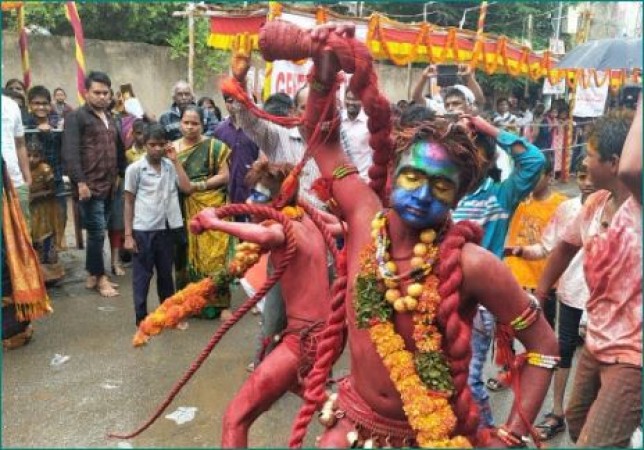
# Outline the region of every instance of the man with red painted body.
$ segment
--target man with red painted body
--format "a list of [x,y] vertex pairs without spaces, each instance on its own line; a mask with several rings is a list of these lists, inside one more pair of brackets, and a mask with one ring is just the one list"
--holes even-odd
[[[338,70],[355,52],[337,53],[320,50],[328,43],[348,42],[354,31],[353,25],[336,27],[329,25],[316,28],[303,48],[310,44],[315,64],[305,118],[310,131],[316,123],[323,122],[327,130],[317,144],[314,158],[323,176],[331,181],[331,194],[348,226],[346,241],[349,288],[345,297],[351,364],[350,375],[340,383],[336,407],[337,419],[328,423],[329,428],[319,441],[321,447],[344,447],[369,444],[399,446],[478,445],[476,412],[467,383],[467,367],[470,355],[471,321],[478,301],[494,313],[503,324],[530,318],[527,327],[516,331],[516,335],[530,353],[548,361],[556,361],[557,344],[552,331],[500,260],[471,241],[477,240],[478,229],[472,224],[451,225],[450,212],[460,198],[479,181],[481,162],[469,137],[462,129],[444,123],[422,124],[399,151],[390,201],[393,209],[384,209],[380,199],[350,166],[339,142],[334,108],[328,108],[329,114],[322,116]],[[419,353],[418,342],[425,337],[414,336],[416,315],[413,307],[420,304],[428,288],[424,285],[418,302],[414,286],[429,279],[427,267],[441,279],[437,291],[441,297],[431,325],[438,339],[441,356],[448,361],[453,387],[446,389],[430,387],[410,361]],[[528,422],[536,418],[550,381],[552,364],[537,366],[529,363],[521,368],[521,401],[514,404],[506,425],[487,444],[496,447],[523,443],[529,427],[518,417],[517,409],[521,407]],[[299,42],[283,24],[269,23],[263,29],[264,55],[277,54],[277,48],[289,48]],[[368,114],[383,111],[377,99],[387,104],[371,84],[358,93]],[[369,280],[363,274],[376,265],[377,283],[366,289]],[[352,80],[365,80],[373,69],[369,65],[368,72],[356,73]],[[364,308],[364,302],[373,297],[373,290],[381,301]],[[387,129],[383,123],[369,124],[372,130]],[[440,251],[434,259],[424,259],[438,248],[440,244]],[[374,163],[382,160],[375,147]],[[408,293],[401,305],[400,290]],[[357,58],[369,58],[366,49]],[[423,406],[437,406],[432,412]],[[376,336],[377,332],[387,329],[386,333]],[[396,355],[387,354],[394,347]]]
[[[302,377],[308,373],[315,354],[317,337],[328,316],[330,295],[327,268],[326,247],[321,233],[301,207],[296,206],[297,190],[283,210],[292,220],[297,246],[297,252],[280,280],[286,315],[286,328],[280,333],[281,341],[254,370],[229,405],[224,416],[221,446],[227,448],[247,447],[248,442],[248,431],[253,422],[289,390],[299,391]],[[274,267],[279,267],[283,260],[286,249],[286,235],[282,225],[274,222],[254,223],[229,222],[218,218],[216,209],[208,208],[194,217],[191,222],[191,231],[196,232],[212,229],[229,233],[244,241],[259,244],[263,250],[270,251],[270,260]],[[257,161],[246,177],[247,184],[252,187],[247,204],[271,204],[277,197],[282,183],[292,168],[289,164],[275,164]],[[335,224],[334,228],[339,231],[339,225]]]

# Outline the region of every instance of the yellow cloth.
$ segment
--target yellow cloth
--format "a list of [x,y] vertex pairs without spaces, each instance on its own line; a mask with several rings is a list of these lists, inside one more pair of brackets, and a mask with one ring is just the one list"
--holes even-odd
[[31,169],[32,179],[32,184],[30,188],[30,192],[32,196],[37,196],[38,194],[47,193],[45,197],[40,197],[30,200],[31,232],[32,241],[35,243],[41,243],[46,239],[53,235],[56,249],[60,249],[66,247],[65,242],[65,214],[60,205],[58,200],[55,196],[55,186],[53,170],[47,163],[41,162],[36,167]]
[[138,149],[134,144],[132,147],[125,152],[126,160],[128,165],[139,160],[140,159],[144,156],[145,156],[147,152],[146,152],[145,148],[141,149]]
[[[557,208],[568,197],[556,192],[543,200],[535,200],[532,196],[520,203],[515,212],[511,221],[506,241],[506,247],[525,246],[540,243],[542,233]],[[527,261],[522,258],[509,256],[504,260],[521,286],[532,289],[536,288],[540,277],[545,267],[546,260]]]
[[15,190],[3,166],[2,229],[8,268],[12,286],[12,293],[11,300],[16,308],[16,316],[19,321],[27,321],[36,319],[53,311],[50,302],[39,266],[38,256],[32,246],[24,217],[20,209],[19,201]]
[[[181,289],[183,282],[199,281],[221,268],[226,264],[229,241],[229,234],[213,231],[208,231],[198,235],[187,232],[187,273],[178,273],[177,287]],[[205,181],[219,172],[222,166],[228,162],[230,151],[226,145],[214,139],[207,139],[190,148],[182,150],[178,155],[179,160],[182,164],[191,182]],[[195,192],[188,196],[183,197],[182,206],[186,227],[193,216],[205,208],[223,206],[226,202],[226,185],[221,188]],[[207,304],[226,308],[230,306],[230,295],[224,295],[220,298],[212,299]]]

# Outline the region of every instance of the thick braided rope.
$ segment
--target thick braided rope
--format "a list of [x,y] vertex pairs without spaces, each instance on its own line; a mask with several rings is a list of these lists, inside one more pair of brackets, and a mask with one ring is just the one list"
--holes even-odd
[[272,208],[258,205],[240,205],[234,204],[221,207],[217,209],[217,215],[222,218],[235,215],[250,214],[279,222],[284,228],[286,239],[286,248],[283,261],[276,267],[274,272],[254,296],[247,300],[234,312],[232,316],[219,327],[205,347],[179,381],[175,384],[166,398],[157,408],[148,420],[133,432],[126,434],[109,433],[108,438],[129,439],[135,437],[147,429],[156,421],[205,361],[215,347],[232,326],[236,324],[252,307],[256,305],[277,282],[282,276],[295,254],[297,249],[296,239],[290,219],[280,212]]
[[337,277],[331,288],[331,311],[317,347],[315,362],[305,382],[304,401],[293,424],[289,441],[289,447],[298,448],[302,446],[310,422],[317,409],[326,399],[325,387],[331,368],[343,350],[343,338],[345,330],[345,300],[347,283],[345,251],[338,251],[333,237],[315,209],[309,204],[302,202],[301,204],[323,234],[328,248],[334,256]]
[[[315,56],[323,65],[325,56],[331,54],[336,58],[340,67],[345,73],[354,74],[349,84],[349,89],[360,98],[368,118],[368,128],[371,134],[369,144],[374,151],[372,167],[369,169],[370,185],[385,204],[387,200],[386,188],[389,162],[394,158],[394,141],[392,137],[393,127],[389,102],[378,90],[378,79],[373,67],[373,60],[365,44],[353,38],[345,38],[331,32],[323,45],[312,40],[309,32],[287,22],[272,21],[265,24],[260,32],[259,43],[260,49],[265,60],[272,61],[279,59],[297,60]],[[334,119],[320,114],[321,108],[311,108],[311,113],[321,121]],[[336,80],[323,80],[329,87]],[[334,95],[334,89],[330,89],[326,97]],[[310,123],[315,121],[305,119],[305,123]],[[309,96],[309,103],[315,95]],[[309,108],[307,108],[307,118],[309,114]]]
[[337,247],[335,238],[333,237],[318,211],[318,210],[309,203],[301,199],[299,199],[298,203],[305,211],[320,231],[325,241],[327,248],[331,253],[334,259],[336,266],[336,270],[339,270],[337,266],[340,258],[340,252]]
[[318,344],[315,361],[305,383],[304,402],[299,411],[292,428],[289,443],[290,448],[301,448],[309,424],[316,411],[326,399],[325,387],[331,369],[343,349],[342,343],[346,317],[345,304],[347,278],[346,274],[336,278],[331,289],[331,312],[328,318]]
[[453,401],[453,409],[458,421],[455,433],[467,437],[473,445],[477,446],[478,409],[473,400],[471,392],[467,382],[471,357],[471,345],[472,323],[474,308],[470,314],[459,311],[460,305],[460,289],[463,279],[463,275],[460,261],[462,248],[467,242],[479,243],[482,236],[482,231],[480,227],[472,222],[467,221],[452,225],[440,247],[439,279],[440,283],[438,291],[442,299],[437,315],[438,323],[444,331],[443,350],[449,362],[455,390],[455,395]]

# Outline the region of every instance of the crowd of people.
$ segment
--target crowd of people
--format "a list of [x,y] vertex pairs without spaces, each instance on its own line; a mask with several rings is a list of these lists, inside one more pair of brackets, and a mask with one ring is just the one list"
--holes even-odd
[[[410,99],[391,104],[379,91],[370,65],[351,65],[347,46],[356,46],[349,28],[319,27],[307,36],[314,42],[327,44],[334,59],[313,51],[314,72],[293,97],[277,92],[258,105],[245,93],[249,56],[236,54],[232,66],[237,92],[222,87],[224,115],[210,96],[196,100],[191,85],[181,80],[173,86],[171,107],[158,118],[132,106],[132,88],[114,93],[109,75],[95,70],[87,74],[85,104],[75,109],[66,103],[65,91],[8,80],[2,97],[3,217],[3,234],[3,348],[16,348],[28,342],[33,332],[30,322],[51,310],[45,288],[66,276],[58,254],[66,250],[65,231],[69,208],[66,175],[86,233],[86,287],[107,298],[121,295],[113,277],[123,277],[131,260],[135,326],[148,316],[148,293],[155,270],[159,303],[188,285],[221,270],[234,255],[236,240],[253,243],[268,254],[267,278],[285,261],[289,240],[296,242],[296,260],[262,300],[257,354],[252,356],[249,378],[225,412],[222,447],[245,447],[251,423],[290,388],[305,398],[290,443],[299,445],[315,408],[326,427],[319,446],[525,446],[528,438],[548,440],[567,429],[578,447],[627,446],[641,419],[641,101],[635,114],[627,109],[613,111],[593,121],[575,121],[575,140],[569,150],[564,144],[570,111],[564,101],[553,101],[550,107],[511,95],[496,99],[493,111],[470,68],[460,67],[457,81],[434,96],[426,94],[427,80],[439,75],[433,65],[424,70]],[[226,221],[216,213],[222,205],[243,204],[272,206],[293,221],[295,231],[247,212]],[[201,318],[232,319],[230,285],[207,299]],[[347,341],[352,370],[331,396],[326,396],[327,375]],[[490,407],[490,393],[513,387],[518,397],[505,422]],[[569,199],[553,185],[568,159],[580,193]],[[264,54],[290,51],[289,30],[272,24],[264,33],[276,33]],[[336,71],[356,71],[336,109]],[[496,337],[497,375],[485,381],[482,372]],[[563,401],[576,350],[582,345],[569,402]],[[553,375],[553,410],[536,420]],[[335,239],[335,249],[327,249],[320,223]],[[28,267],[39,267],[37,280],[23,280]],[[111,271],[105,268],[105,236],[109,239]],[[516,337],[527,351],[519,355],[511,341]],[[345,265],[336,262],[342,248]]]

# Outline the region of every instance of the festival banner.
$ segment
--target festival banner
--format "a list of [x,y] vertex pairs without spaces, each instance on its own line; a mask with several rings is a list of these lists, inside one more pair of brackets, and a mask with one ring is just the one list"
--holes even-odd
[[548,77],[545,77],[543,87],[543,91],[542,91],[544,95],[561,95],[565,94],[566,84],[566,80],[562,78],[559,82],[554,84],[554,85],[550,83]]
[[[588,82],[586,86],[583,86],[582,83],[578,83],[575,94],[574,105],[572,116],[588,118],[593,117],[598,117],[604,114],[605,107],[609,88],[609,83],[603,83],[598,87],[594,77],[588,77]],[[605,77],[603,73],[599,72],[598,75],[601,78]]]
[[273,61],[271,84],[271,93],[285,93],[292,97],[297,91],[301,87],[307,82],[307,75],[313,62],[309,60],[302,64],[298,64],[288,61],[280,61]]

